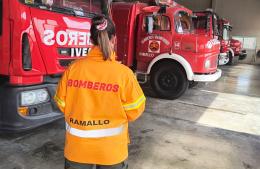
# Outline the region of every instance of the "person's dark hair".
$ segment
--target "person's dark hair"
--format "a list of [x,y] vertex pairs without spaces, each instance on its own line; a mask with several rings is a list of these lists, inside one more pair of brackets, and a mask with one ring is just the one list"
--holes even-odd
[[99,46],[103,54],[104,58],[104,60],[106,60],[110,59],[111,53],[112,55],[113,50],[110,44],[110,41],[115,34],[116,33],[114,24],[113,24],[112,20],[104,16],[97,16],[92,19],[91,31],[90,29],[92,43],[97,46]]

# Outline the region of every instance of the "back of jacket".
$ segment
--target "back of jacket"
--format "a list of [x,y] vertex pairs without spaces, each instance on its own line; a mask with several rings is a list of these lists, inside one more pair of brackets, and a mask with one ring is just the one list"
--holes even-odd
[[128,121],[133,121],[139,117],[143,111],[145,106],[145,97],[132,71],[127,67],[119,63],[113,59],[105,61],[103,59],[102,53],[98,47],[94,47],[90,52],[86,58],[77,61],[68,68],[65,72],[59,84],[55,98],[58,106],[65,115],[66,127],[65,157],[69,160],[76,162],[83,163],[110,165],[120,163],[126,159],[128,155]]

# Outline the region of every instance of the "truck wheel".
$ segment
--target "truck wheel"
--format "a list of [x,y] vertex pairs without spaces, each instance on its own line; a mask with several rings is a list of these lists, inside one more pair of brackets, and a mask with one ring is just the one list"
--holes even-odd
[[187,79],[186,73],[184,71],[179,65],[172,63],[165,63],[163,64],[158,65],[152,70],[151,75],[151,85],[156,94],[161,98],[165,99],[169,99],[171,100],[176,99],[182,95],[183,94],[184,94],[188,87],[189,83]]
[[[242,50],[241,54],[239,56],[239,60],[243,60],[247,57],[247,53],[246,50]],[[257,54],[258,57],[260,57],[260,51],[258,51]]]
[[234,63],[234,59],[231,54],[230,56],[229,54],[229,60],[227,64],[228,65],[233,65]]
[[228,61],[227,65],[233,65],[238,63],[238,58],[239,57],[235,56],[233,58],[231,53],[229,53],[229,63]]
[[228,56],[224,56],[226,57],[219,57],[218,61],[218,65],[221,65],[219,66],[224,65],[228,64],[229,60],[230,62],[230,57]]

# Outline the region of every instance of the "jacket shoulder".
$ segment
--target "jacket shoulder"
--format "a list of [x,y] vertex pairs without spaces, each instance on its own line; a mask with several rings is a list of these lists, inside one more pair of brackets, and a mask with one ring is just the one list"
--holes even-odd
[[130,68],[119,62],[115,62],[114,65],[115,63],[117,67],[123,74],[128,75],[132,75],[133,73],[133,72]]

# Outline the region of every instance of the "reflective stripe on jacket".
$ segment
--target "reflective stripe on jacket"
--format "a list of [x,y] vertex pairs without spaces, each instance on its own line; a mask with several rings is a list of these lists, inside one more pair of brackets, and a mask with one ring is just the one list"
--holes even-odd
[[54,98],[58,106],[65,116],[66,126],[65,156],[68,160],[80,163],[86,163],[107,165],[111,165],[119,163],[125,160],[128,155],[128,122],[136,120],[144,110],[145,104],[145,97],[132,71],[127,67],[119,63],[113,58],[105,62],[99,47],[94,47],[86,57],[75,62],[66,70],[59,84]]

